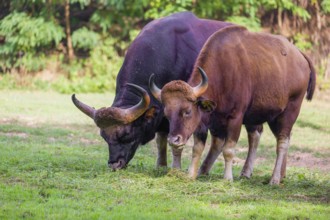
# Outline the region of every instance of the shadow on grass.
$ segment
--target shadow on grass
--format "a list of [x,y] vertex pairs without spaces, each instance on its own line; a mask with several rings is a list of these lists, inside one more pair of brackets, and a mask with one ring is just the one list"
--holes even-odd
[[[137,174],[144,175],[148,176],[152,178],[158,178],[166,176],[172,169],[167,167],[161,167],[157,168],[154,166],[140,162],[131,162],[125,169],[125,171],[130,172]],[[179,170],[177,171],[182,172],[184,171],[179,171]]]

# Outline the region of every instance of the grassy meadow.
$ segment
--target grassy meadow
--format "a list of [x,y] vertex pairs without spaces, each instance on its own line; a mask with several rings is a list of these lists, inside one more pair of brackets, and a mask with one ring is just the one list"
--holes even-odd
[[[234,182],[228,182],[222,179],[224,164],[221,155],[209,175],[200,177],[195,181],[190,180],[186,174],[191,155],[191,143],[184,149],[183,170],[155,169],[156,155],[156,147],[154,141],[140,147],[127,169],[113,172],[107,167],[108,151],[106,144],[99,135],[98,130],[90,118],[84,115],[72,104],[70,95],[46,92],[0,91],[0,219],[318,219],[330,219],[330,95],[317,94],[313,102],[304,102],[301,113],[293,129],[288,161],[287,176],[282,184],[275,186],[268,185],[275,161],[275,139],[266,125],[258,151],[254,173],[251,179],[240,179],[239,175],[247,153],[247,136],[243,128],[237,148],[237,155],[234,168]],[[77,94],[79,99],[96,107],[110,106],[113,98],[113,94]],[[169,165],[171,161],[171,153],[168,149]]]

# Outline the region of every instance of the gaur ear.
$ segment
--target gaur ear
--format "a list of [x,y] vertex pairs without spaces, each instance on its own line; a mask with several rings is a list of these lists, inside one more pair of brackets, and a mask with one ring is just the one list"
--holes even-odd
[[199,108],[203,111],[206,112],[210,112],[214,111],[216,107],[216,103],[210,100],[202,99],[204,98],[199,98],[196,103]]
[[157,115],[159,111],[157,107],[153,106],[151,107],[146,111],[144,116],[147,121],[149,122],[154,119]]

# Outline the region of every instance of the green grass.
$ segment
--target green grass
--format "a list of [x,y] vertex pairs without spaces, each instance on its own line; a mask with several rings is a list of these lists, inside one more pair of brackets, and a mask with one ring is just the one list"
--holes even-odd
[[[140,148],[126,170],[112,172],[107,166],[108,150],[104,141],[99,137],[98,130],[91,120],[76,109],[71,102],[71,96],[48,92],[0,91],[0,219],[329,219],[330,213],[330,166],[329,162],[330,150],[330,103],[316,98],[313,102],[303,104],[302,111],[293,131],[286,180],[279,186],[268,186],[275,160],[275,140],[266,125],[258,151],[258,157],[253,177],[249,180],[238,178],[242,166],[241,162],[234,166],[234,182],[230,183],[222,179],[223,161],[220,156],[209,176],[203,176],[192,182],[185,173],[190,160],[191,150],[188,145],[184,151],[183,170],[155,169],[156,149],[154,141]],[[113,97],[111,94],[87,94],[76,96],[81,100],[91,104],[97,108],[110,105]],[[247,144],[246,132],[243,130],[237,149],[239,159],[245,159]],[[169,150],[167,158],[171,158]]]

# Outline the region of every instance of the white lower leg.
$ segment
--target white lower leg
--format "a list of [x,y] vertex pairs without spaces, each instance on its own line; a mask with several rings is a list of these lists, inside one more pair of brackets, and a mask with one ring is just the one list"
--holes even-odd
[[233,179],[232,169],[233,159],[235,155],[235,150],[234,148],[236,144],[236,142],[231,140],[227,140],[224,146],[223,153],[225,161],[224,179],[226,179],[232,181]]
[[284,157],[281,169],[281,181],[286,175],[286,170],[287,156],[287,152],[284,156]]
[[282,178],[281,174],[283,164],[285,166],[286,161],[286,157],[289,145],[289,138],[285,137],[287,138],[281,138],[277,140],[277,156],[275,166],[274,168],[272,177],[270,181],[270,184],[279,184]]
[[192,160],[189,169],[189,177],[192,177],[190,178],[195,179],[197,176],[197,172],[199,164],[200,159],[205,146],[205,145],[198,137],[194,136],[194,143],[192,155]]

